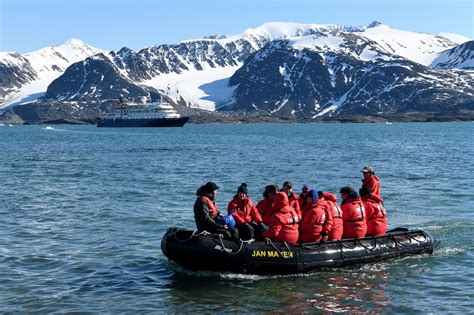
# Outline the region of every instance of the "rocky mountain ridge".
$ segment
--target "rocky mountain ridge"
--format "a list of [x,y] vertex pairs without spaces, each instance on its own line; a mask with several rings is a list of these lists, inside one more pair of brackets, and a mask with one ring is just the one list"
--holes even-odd
[[[456,36],[440,36],[396,30],[380,23],[373,23],[367,27],[282,23],[266,23],[260,27],[232,36],[216,36],[186,41],[173,45],[152,46],[136,52],[127,48],[114,52],[97,54],[69,66],[65,72],[51,83],[43,97],[31,103],[13,108],[14,112],[29,113],[29,119],[65,119],[88,120],[106,108],[120,95],[131,101],[142,99],[157,100],[163,93],[181,112],[203,115],[201,109],[239,112],[302,119],[315,119],[328,116],[397,114],[407,112],[448,112],[473,109],[473,42]],[[23,76],[26,81],[31,73],[27,71]],[[10,72],[21,71],[10,68]]]

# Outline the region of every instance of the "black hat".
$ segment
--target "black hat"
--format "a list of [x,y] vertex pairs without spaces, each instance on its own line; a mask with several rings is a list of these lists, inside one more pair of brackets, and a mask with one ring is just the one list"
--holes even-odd
[[276,184],[271,184],[266,186],[265,185],[264,193],[263,191],[263,196],[264,198],[268,198],[268,196],[270,193],[275,194],[280,190]]
[[293,186],[292,182],[288,181],[285,181],[283,184],[283,188],[292,188]]
[[247,196],[248,194],[247,184],[246,183],[242,183],[238,188],[237,193],[240,193],[241,192],[246,194]]
[[212,182],[209,182],[204,185],[204,191],[207,193],[212,193],[214,191],[219,189],[219,187],[216,183]]

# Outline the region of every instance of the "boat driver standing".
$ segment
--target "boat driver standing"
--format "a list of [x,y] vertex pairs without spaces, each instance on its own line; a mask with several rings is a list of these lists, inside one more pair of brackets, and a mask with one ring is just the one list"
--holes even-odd
[[361,171],[363,175],[362,184],[362,188],[366,187],[370,189],[373,193],[379,196],[380,196],[380,181],[379,177],[375,175],[374,167],[370,166],[364,166],[362,170]]
[[213,182],[208,182],[197,190],[196,194],[197,198],[194,205],[194,216],[198,232],[206,231],[212,233],[222,234],[226,238],[239,239],[239,234],[237,229],[229,227],[229,226],[217,223],[215,220],[220,213],[215,203],[216,193],[220,186]]

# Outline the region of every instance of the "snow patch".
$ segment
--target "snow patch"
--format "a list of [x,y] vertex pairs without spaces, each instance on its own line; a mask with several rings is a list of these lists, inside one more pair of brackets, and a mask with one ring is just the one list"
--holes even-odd
[[363,32],[355,33],[377,43],[384,49],[393,54],[398,55],[415,62],[428,66],[438,54],[445,50],[453,47],[454,43],[448,38],[425,33],[413,32],[394,29],[384,25],[377,25],[379,26],[365,29]]
[[437,34],[438,36],[443,37],[447,39],[456,44],[462,44],[468,41],[469,41],[473,40],[469,38],[458,34],[452,33],[443,32]]
[[159,89],[164,91],[167,96],[171,98],[176,102],[182,99],[186,102],[188,106],[213,111],[218,107],[232,101],[232,95],[235,88],[228,86],[229,78],[242,66],[240,64],[236,66],[221,68],[215,68],[207,67],[202,71],[194,70],[186,71],[180,74],[172,73],[162,74],[152,79],[144,81],[143,84]]
[[337,110],[338,106],[332,105],[334,106],[330,106],[319,113],[313,116],[312,118],[315,118],[320,117],[330,112],[334,112],[333,111]]
[[271,110],[271,114],[272,114],[279,111],[280,110],[285,106],[288,101],[288,99],[284,99],[286,100],[283,100],[282,104],[276,109],[272,111]]
[[341,45],[344,43],[344,39],[339,36],[327,35],[329,36],[322,36],[313,35],[309,36],[306,36],[298,38],[294,38],[288,43],[296,49],[309,49],[319,51],[338,51],[341,49]]

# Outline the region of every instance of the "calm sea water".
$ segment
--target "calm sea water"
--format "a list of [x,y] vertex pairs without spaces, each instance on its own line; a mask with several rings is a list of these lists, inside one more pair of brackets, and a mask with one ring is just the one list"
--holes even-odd
[[[169,129],[100,129],[93,126],[0,126],[0,280],[0,311],[7,312],[187,313],[192,312],[299,312],[469,313],[474,309],[474,135],[474,123],[384,124],[194,125]],[[336,192],[343,185],[360,186],[361,167],[372,164],[381,178],[381,190],[389,216],[389,227],[422,227],[442,241],[434,255],[419,256],[356,267],[301,275],[268,277],[231,274],[188,272],[167,261],[160,249],[160,241],[168,226],[194,228],[193,213],[194,194],[199,185],[211,180],[219,183],[218,206],[224,209],[240,183],[247,182],[252,200],[259,201],[264,185],[274,182],[280,185],[290,179],[298,189],[306,182],[316,189]]]

